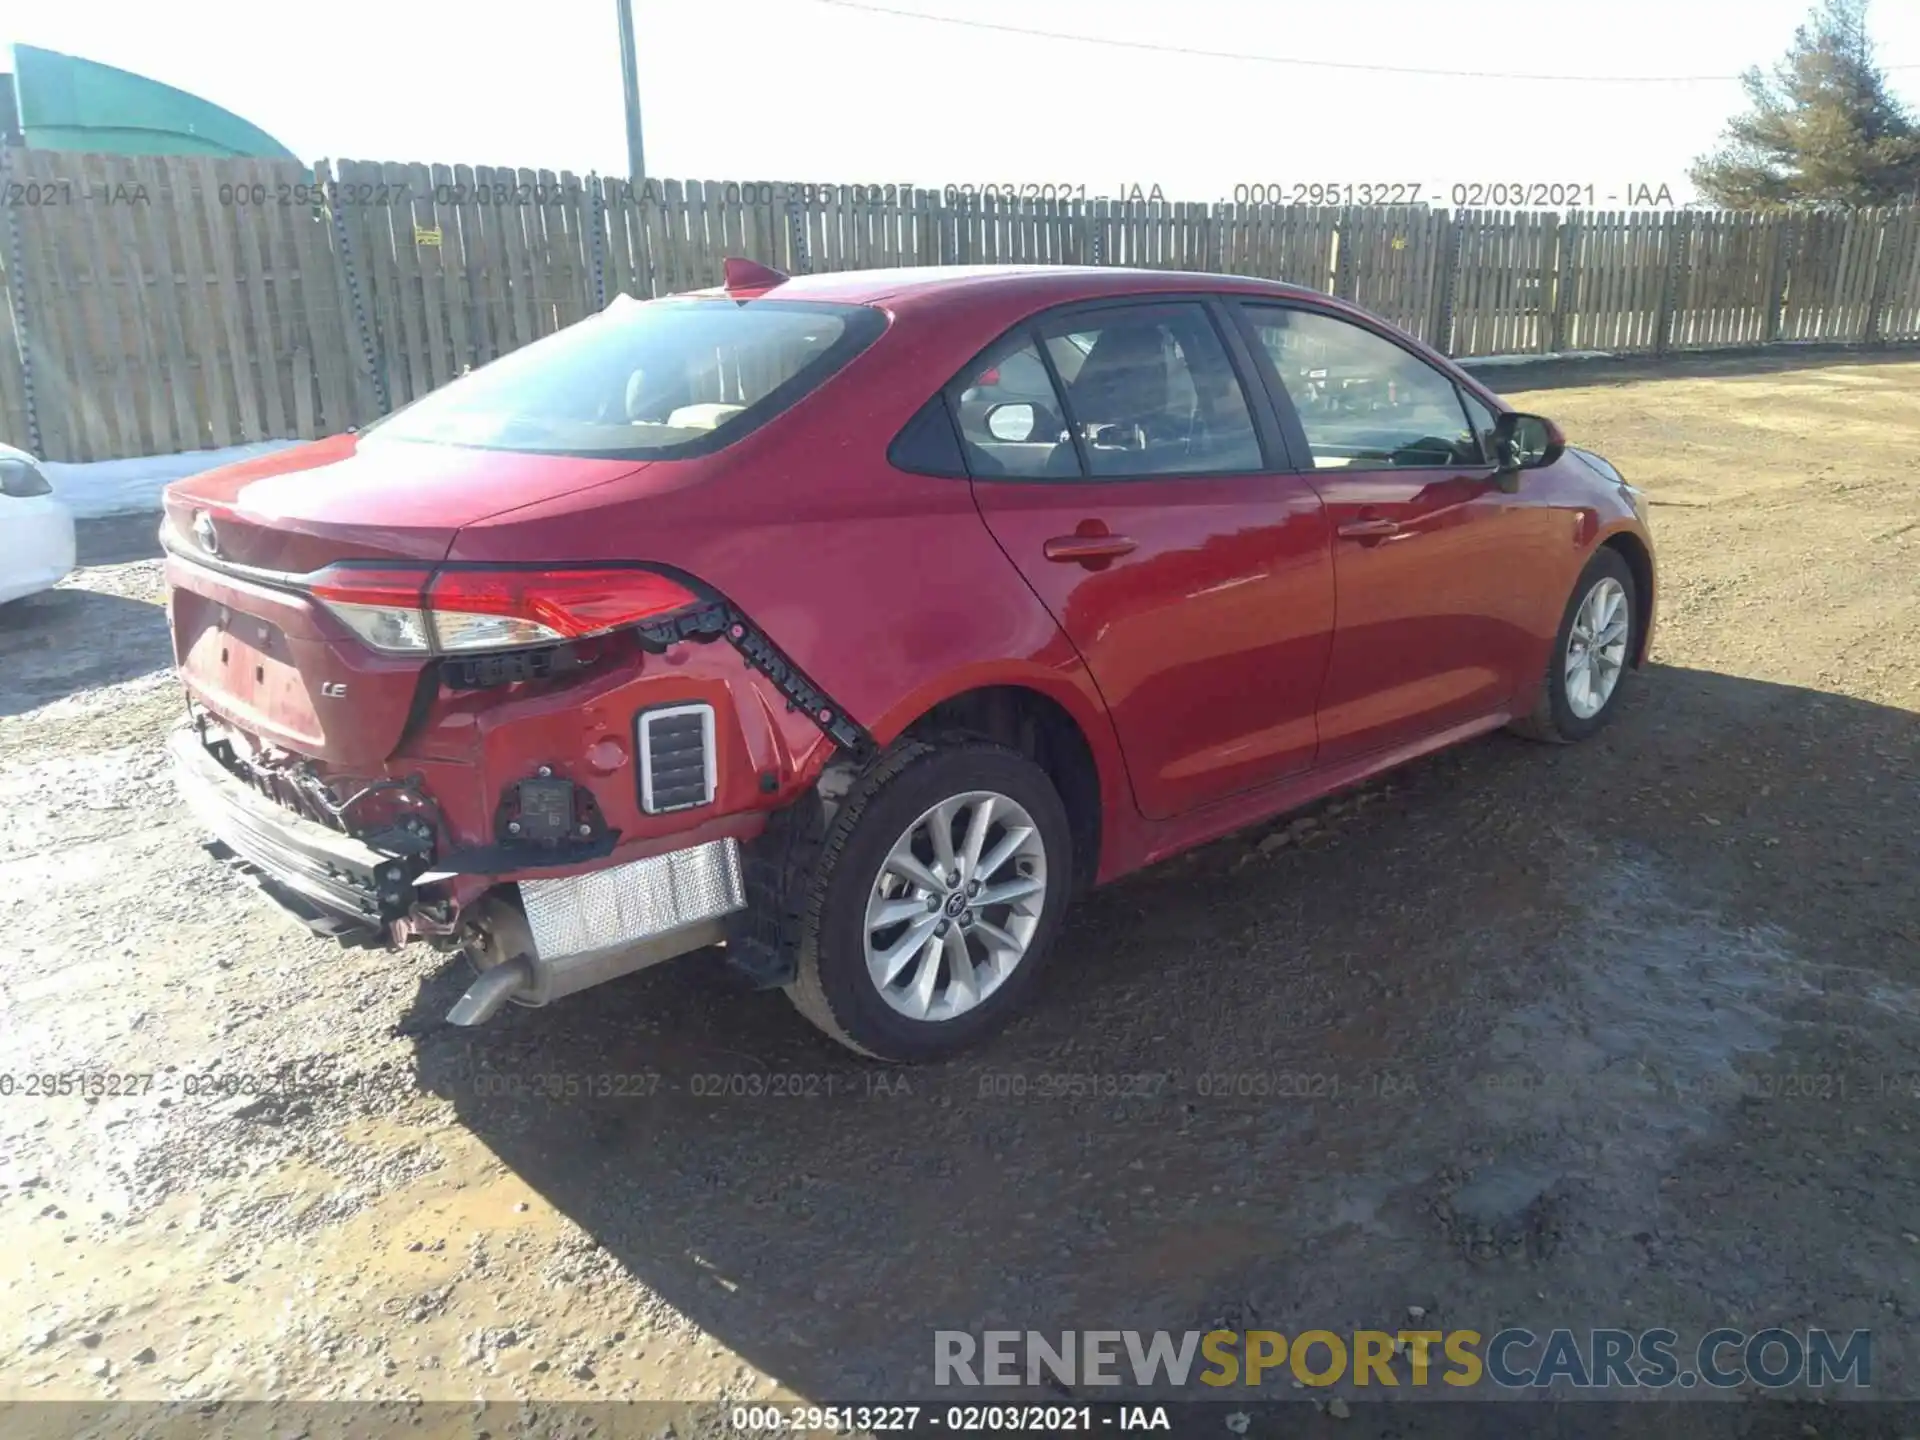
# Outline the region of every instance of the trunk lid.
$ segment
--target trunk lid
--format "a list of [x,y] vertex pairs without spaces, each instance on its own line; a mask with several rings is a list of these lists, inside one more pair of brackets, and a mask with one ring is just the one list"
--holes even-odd
[[635,460],[544,455],[345,435],[231,465],[172,483],[165,495],[166,516],[175,534],[193,545],[195,511],[204,511],[214,523],[219,560],[298,576],[347,558],[442,560],[459,528],[515,508],[560,497],[626,475],[640,467]]
[[259,740],[353,774],[376,773],[404,736],[429,659],[373,651],[299,587],[303,577],[342,560],[384,560],[429,567],[444,558],[461,526],[609,482],[641,468],[631,459],[535,455],[347,435],[175,481],[165,494],[170,620],[176,663],[188,691],[212,712]]

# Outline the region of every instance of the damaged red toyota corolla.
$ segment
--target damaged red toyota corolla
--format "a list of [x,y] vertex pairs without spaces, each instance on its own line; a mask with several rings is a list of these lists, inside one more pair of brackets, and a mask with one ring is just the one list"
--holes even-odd
[[176,483],[164,526],[174,644],[193,719],[172,741],[182,791],[226,853],[313,926],[346,942],[463,948],[479,974],[449,1018],[478,1024],[509,1000],[536,1005],[706,945],[861,1052],[906,1061],[949,1053],[998,1027],[1031,991],[1070,895],[1449,743],[1508,723],[1542,739],[1579,740],[1610,720],[1651,631],[1655,576],[1642,499],[1614,470],[1382,322],[1323,296],[1243,278],[1096,269],[926,269],[795,278],[732,260],[723,289],[610,309],[449,385],[364,431]]

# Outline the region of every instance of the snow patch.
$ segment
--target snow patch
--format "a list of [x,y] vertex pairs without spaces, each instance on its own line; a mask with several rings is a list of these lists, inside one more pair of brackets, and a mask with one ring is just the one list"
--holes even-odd
[[222,448],[148,457],[91,462],[40,462],[40,467],[57,495],[78,519],[160,511],[162,489],[175,480],[305,443],[291,440],[272,440]]

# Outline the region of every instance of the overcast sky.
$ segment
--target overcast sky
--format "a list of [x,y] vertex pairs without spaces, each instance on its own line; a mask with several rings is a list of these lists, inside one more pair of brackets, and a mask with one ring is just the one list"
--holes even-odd
[[[1236,182],[1517,181],[1597,185],[1599,198],[1639,183],[1689,198],[1684,171],[1741,102],[1736,82],[1705,77],[1667,83],[1587,83],[1318,68],[1176,52],[1217,51],[1364,66],[1522,76],[1717,77],[1778,58],[1808,9],[1806,0],[961,0],[871,0],[880,8],[1175,48],[1132,49],[947,24],[815,0],[634,0],[648,172],[658,177],[940,184],[1046,181],[1086,185],[1089,195],[1156,183],[1173,199],[1229,199]],[[448,4],[445,0],[320,0],[310,5],[239,0],[9,0],[0,41],[33,43],[138,71],[229,107],[305,157],[487,164],[625,172],[615,0]],[[1882,59],[1909,106],[1920,110],[1920,0],[1879,0],[1871,15]]]

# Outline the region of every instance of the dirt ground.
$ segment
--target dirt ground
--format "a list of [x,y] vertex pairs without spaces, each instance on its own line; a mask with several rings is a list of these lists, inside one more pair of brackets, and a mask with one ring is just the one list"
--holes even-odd
[[[0,1106],[0,1399],[884,1399],[931,1393],[935,1328],[1395,1328],[1413,1305],[1438,1327],[1871,1328],[1876,1393],[1920,1399],[1920,891],[1920,362],[1777,358],[1601,368],[1506,382],[1651,493],[1663,584],[1654,659],[1601,739],[1565,749],[1491,736],[1323,808],[1284,845],[1245,834],[1096,894],[1074,913],[1035,1009],[980,1055],[928,1070],[877,1072],[830,1046],[776,993],[746,993],[704,955],[469,1033],[438,1026],[465,973],[427,953],[341,952],[307,936],[203,854],[168,785],[159,742],[176,717],[150,520],[86,527],[87,565],[58,591],[0,611],[0,1071],[16,1079]],[[47,1097],[23,1089],[47,1070],[134,1077],[131,1095]],[[1143,1077],[1130,1094],[1059,1095],[1058,1076]],[[1322,1077],[1293,1099],[1267,1076]]]

